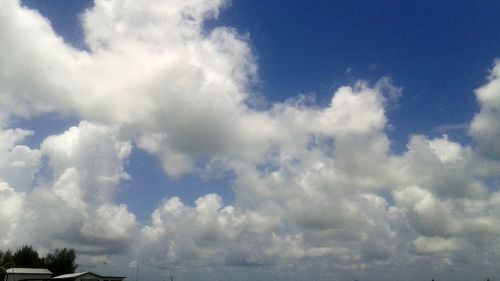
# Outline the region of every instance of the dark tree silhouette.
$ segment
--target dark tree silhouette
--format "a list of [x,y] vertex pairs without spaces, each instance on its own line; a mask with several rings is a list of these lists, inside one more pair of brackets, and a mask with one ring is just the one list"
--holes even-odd
[[8,268],[14,265],[14,261],[12,251],[10,250],[6,250],[8,251],[4,252],[0,250],[0,265],[2,268],[2,270],[0,270],[0,280],[4,280],[5,278],[5,273],[4,269]]
[[[63,274],[74,273],[78,266],[75,262],[76,257],[75,250],[66,248],[57,249],[53,252],[49,252],[45,257],[41,258],[33,246],[26,245],[18,249],[13,255],[11,249],[4,252],[0,249],[0,266],[6,269],[14,267],[44,268],[46,268],[53,272],[54,276]],[[4,280],[4,271],[0,269],[0,280]]]
[[44,259],[45,267],[49,269],[55,276],[63,274],[74,273],[78,265],[75,263],[76,255],[74,249],[61,248],[63,249],[57,249],[52,253],[48,253]]
[[37,251],[31,246],[26,245],[16,251],[13,256],[13,260],[15,267],[40,268],[43,267],[43,261],[39,256]]
[[4,267],[13,265],[14,261],[13,255],[11,250],[6,250],[8,251],[4,252],[0,250],[0,266]]

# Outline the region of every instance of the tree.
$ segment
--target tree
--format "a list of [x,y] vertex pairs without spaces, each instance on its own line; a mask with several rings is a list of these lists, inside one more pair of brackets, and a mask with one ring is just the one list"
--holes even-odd
[[14,260],[13,255],[11,250],[10,249],[5,252],[1,251],[0,252],[0,266],[5,267],[9,267],[14,265]]
[[[74,273],[78,266],[75,262],[76,257],[75,250],[66,248],[57,249],[53,252],[49,252],[45,257],[41,258],[33,246],[25,245],[13,254],[11,250],[4,252],[0,249],[0,266],[7,268],[16,267],[46,268],[53,272],[55,276],[63,274]],[[0,280],[4,280],[3,279],[0,271]]]
[[0,280],[4,280],[5,278],[5,274],[6,274],[4,270],[13,266],[14,266],[14,264],[13,255],[11,250],[6,250],[8,251],[4,252],[0,250],[0,265],[2,268],[0,271]]
[[31,246],[26,245],[16,251],[13,256],[13,261],[15,266],[18,267],[39,268],[43,267],[43,261],[39,256],[37,251]]
[[75,262],[76,257],[74,249],[61,248],[63,249],[56,249],[54,253],[48,253],[44,259],[45,265],[55,276],[63,274],[74,273],[78,266]]

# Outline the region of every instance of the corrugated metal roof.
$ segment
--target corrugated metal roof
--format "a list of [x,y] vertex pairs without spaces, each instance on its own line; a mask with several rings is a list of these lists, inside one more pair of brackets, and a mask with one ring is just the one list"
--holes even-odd
[[41,268],[10,268],[6,270],[6,273],[21,274],[41,274],[50,275],[53,273],[47,269]]
[[52,279],[58,279],[75,278],[86,274],[90,274],[96,275],[90,272],[80,272],[78,273],[65,274],[53,277]]
[[80,272],[78,273],[66,274],[53,277],[51,278],[54,279],[71,279],[75,278],[88,274],[96,276],[103,279],[124,279],[127,277],[111,276],[102,276],[92,272]]

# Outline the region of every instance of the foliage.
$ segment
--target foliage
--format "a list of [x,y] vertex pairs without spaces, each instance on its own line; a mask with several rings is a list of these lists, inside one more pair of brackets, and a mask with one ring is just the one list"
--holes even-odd
[[11,250],[10,249],[5,252],[4,252],[0,250],[0,266],[2,270],[0,270],[0,280],[4,280],[5,278],[5,274],[4,269],[9,268],[14,266],[14,257]]
[[35,268],[42,268],[43,266],[43,261],[39,256],[38,252],[31,246],[26,245],[16,251],[13,256],[14,263],[16,267]]
[[0,266],[2,269],[0,272],[0,280],[4,280],[4,270],[9,268],[16,267],[41,268],[46,268],[53,272],[53,276],[55,276],[63,274],[74,273],[78,266],[75,262],[76,257],[75,250],[66,248],[57,249],[53,252],[49,252],[45,257],[40,257],[37,251],[33,246],[25,245],[13,253],[9,248],[6,252],[0,250]]
[[48,253],[44,260],[46,268],[53,272],[54,276],[75,272],[78,265],[75,262],[76,256],[73,249],[62,248],[64,249],[56,249],[54,253]]
[[3,267],[10,267],[14,265],[14,257],[11,250],[10,249],[5,252],[4,252],[0,250],[0,266]]

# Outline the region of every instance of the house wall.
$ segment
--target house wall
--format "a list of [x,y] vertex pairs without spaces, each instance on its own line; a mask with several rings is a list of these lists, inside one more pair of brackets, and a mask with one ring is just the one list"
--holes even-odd
[[39,280],[50,279],[51,274],[34,274],[14,273],[10,273],[8,274],[7,275],[5,281],[18,281],[26,279],[32,279]]

